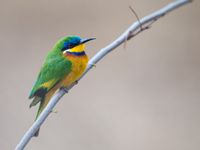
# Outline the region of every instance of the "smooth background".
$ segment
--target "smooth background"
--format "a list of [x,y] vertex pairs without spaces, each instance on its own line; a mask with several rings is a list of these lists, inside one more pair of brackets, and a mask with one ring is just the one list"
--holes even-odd
[[[25,149],[30,150],[128,150],[200,150],[200,41],[200,8],[200,2],[197,0],[193,3],[185,6],[171,13],[158,21],[149,29],[128,42],[125,50],[122,45],[102,60],[87,76],[62,99],[55,109],[58,113],[50,115],[41,129],[39,138],[33,138]],[[0,77],[0,114],[1,118],[0,129],[0,150],[7,150],[13,149],[24,133],[34,121],[37,108],[29,109],[30,100],[27,98],[46,54],[60,37],[68,35],[79,35],[83,37],[94,37],[98,39],[87,44],[87,52],[91,58],[100,48],[105,46],[121,34],[132,22],[136,21],[135,17],[128,8],[129,4],[134,8],[140,17],[144,16],[168,4],[171,0],[101,0],[97,1],[91,0],[80,1],[72,0],[62,0],[54,1],[42,0],[38,1],[34,0],[1,0],[0,9],[0,66],[1,70]]]

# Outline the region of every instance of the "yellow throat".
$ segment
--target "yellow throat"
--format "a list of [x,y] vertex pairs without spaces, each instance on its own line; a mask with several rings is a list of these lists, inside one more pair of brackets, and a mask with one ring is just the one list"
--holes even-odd
[[85,44],[81,44],[77,46],[76,46],[71,49],[69,49],[69,52],[83,52],[85,49]]

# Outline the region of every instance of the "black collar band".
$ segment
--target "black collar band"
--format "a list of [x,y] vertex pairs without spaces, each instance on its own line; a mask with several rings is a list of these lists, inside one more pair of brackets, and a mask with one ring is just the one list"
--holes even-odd
[[77,56],[81,56],[85,55],[85,52],[84,51],[80,52],[73,52],[67,51],[67,53]]

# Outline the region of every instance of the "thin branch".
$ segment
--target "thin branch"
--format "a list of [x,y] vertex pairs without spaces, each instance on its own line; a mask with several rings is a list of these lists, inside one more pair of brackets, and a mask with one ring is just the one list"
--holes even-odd
[[[173,11],[179,7],[188,3],[192,1],[190,0],[175,0],[175,1],[171,3],[159,10],[151,14],[140,19],[140,22],[136,22],[131,25],[124,33],[111,43],[105,47],[100,50],[94,57],[90,59],[87,69],[83,75],[79,80],[84,76],[85,76],[90,69],[94,67],[96,63],[100,61],[105,56],[110,52],[119,46],[126,40],[128,35],[128,40],[129,40],[146,29],[149,28],[149,24],[151,24],[169,12]],[[74,82],[74,84],[67,88],[67,89],[62,88],[56,93],[54,95],[51,99],[47,106],[38,118],[28,130],[24,135],[16,147],[15,150],[23,150],[33,136],[34,134],[37,130],[43,123],[51,112],[52,110],[58,102],[63,96],[66,93],[76,84]],[[143,26],[143,29],[140,29],[141,25]]]
[[[135,16],[137,20],[140,25],[140,30],[139,31],[142,31],[143,29],[142,25],[140,21],[139,17],[134,9],[130,6],[129,7],[129,8],[131,11]],[[124,42],[124,48],[126,48],[126,45],[127,41],[131,38],[129,38],[132,33],[130,31],[128,35],[127,33],[126,40]],[[140,32],[138,32],[138,33],[139,33]],[[134,36],[135,36],[135,35],[134,34]],[[133,37],[133,36],[132,35],[132,37]]]

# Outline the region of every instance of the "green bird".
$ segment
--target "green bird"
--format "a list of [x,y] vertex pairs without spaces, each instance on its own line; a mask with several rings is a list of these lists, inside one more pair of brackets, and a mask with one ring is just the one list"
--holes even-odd
[[[36,81],[29,96],[29,99],[33,99],[30,105],[30,107],[34,106],[39,103],[40,103],[36,118],[36,120],[46,106],[53,95],[59,88],[71,86],[70,85],[79,79],[84,72],[87,66],[88,60],[88,58],[84,50],[85,50],[85,43],[89,41],[96,39],[94,38],[85,38],[81,39],[80,37],[76,36],[67,36],[69,37],[64,37],[59,40],[48,54],[42,66]],[[38,130],[34,136],[38,136],[39,134],[39,128]]]

